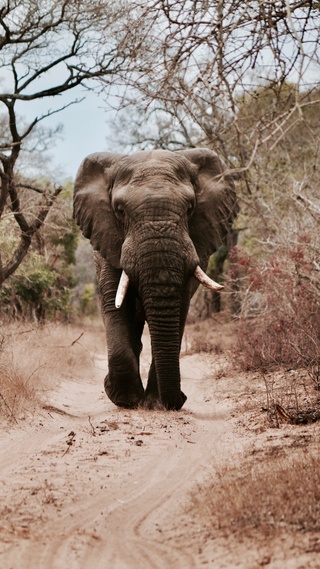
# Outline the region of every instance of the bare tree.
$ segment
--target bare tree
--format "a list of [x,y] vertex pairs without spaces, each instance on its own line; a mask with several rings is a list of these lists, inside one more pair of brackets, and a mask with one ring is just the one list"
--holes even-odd
[[138,0],[135,5],[138,27],[132,21],[127,31],[127,45],[131,47],[132,72],[121,76],[122,83],[128,87],[120,105],[126,108],[123,122],[127,131],[126,142],[140,147],[159,146],[173,149],[182,146],[205,145],[216,149],[223,154],[230,170],[241,179],[243,200],[263,216],[263,193],[260,188],[268,183],[265,173],[271,163],[280,159],[287,161],[293,172],[297,173],[297,162],[288,155],[289,141],[302,134],[310,152],[312,139],[312,154],[307,157],[300,152],[299,164],[304,156],[304,174],[311,175],[318,159],[319,135],[309,121],[320,104],[319,66],[320,62],[320,14],[319,3],[312,0],[270,0],[263,2],[256,0],[156,0],[143,2]]
[[[168,113],[168,122],[173,115],[172,128],[192,121],[198,135],[198,142],[217,147],[223,152],[232,169],[237,168],[246,179],[248,191],[250,182],[246,174],[261,147],[274,148],[288,131],[303,118],[303,111],[310,105],[320,104],[320,99],[306,99],[306,92],[318,87],[320,55],[319,28],[319,3],[312,1],[267,0],[268,2],[229,0],[155,0],[151,2],[136,2],[136,8],[139,12],[139,29],[132,22],[128,32],[133,46],[130,53],[134,66],[132,74],[123,76],[123,82],[129,86],[125,103],[131,102],[148,113],[157,107]],[[260,114],[244,124],[239,113],[239,105],[243,105],[245,96],[249,107],[257,98],[263,99],[265,91],[269,96],[270,105],[262,105]],[[283,107],[281,113],[277,104],[289,82],[296,85],[289,95],[291,104]],[[274,98],[270,100],[270,90],[274,91]],[[141,69],[137,73],[137,60]]]
[[[28,149],[28,143],[33,135],[33,149],[35,140],[43,141],[43,134],[38,125],[52,114],[65,110],[69,105],[79,101],[76,87],[89,88],[101,87],[101,82],[108,83],[125,65],[119,20],[124,8],[120,1],[114,3],[98,0],[5,0],[0,7],[0,63],[2,70],[0,89],[0,122],[1,126],[0,143],[0,220],[5,216],[15,220],[20,236],[17,245],[8,257],[0,259],[0,284],[13,274],[24,258],[34,237],[42,226],[51,207],[62,188],[46,183],[39,187],[27,182],[18,167],[23,151]],[[47,112],[36,116],[27,124],[23,118],[23,110],[29,102],[48,100]],[[56,103],[62,94],[72,91],[76,93],[69,102]],[[38,197],[27,211],[23,206],[31,200],[27,196],[28,192]]]
[[318,121],[320,98],[319,66],[320,62],[320,3],[312,0],[269,0],[262,2],[255,0],[148,0],[135,2],[139,28],[132,22],[127,31],[127,45],[131,45],[132,72],[121,76],[122,84],[127,86],[119,114],[127,135],[118,141],[126,149],[135,147],[146,148],[157,146],[173,149],[183,146],[209,146],[223,154],[229,171],[237,178],[242,204],[240,223],[242,241],[252,253],[273,256],[278,248],[301,243],[304,227],[311,231],[301,246],[309,249],[314,269],[314,279],[319,282],[319,266],[316,259],[319,254],[319,158],[320,136]]

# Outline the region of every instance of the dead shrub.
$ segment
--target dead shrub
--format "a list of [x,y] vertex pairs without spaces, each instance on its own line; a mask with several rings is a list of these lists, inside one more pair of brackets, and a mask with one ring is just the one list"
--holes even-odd
[[185,355],[191,355],[199,353],[214,354],[222,354],[223,350],[219,342],[212,343],[212,342],[204,340],[194,339],[184,352]]
[[28,377],[13,365],[12,366],[2,365],[0,367],[0,416],[3,415],[15,421],[21,417],[26,408],[30,409],[36,405],[36,389],[35,384],[37,380],[37,370]]
[[18,330],[16,326],[16,335],[11,326],[9,331],[7,327],[2,330],[1,342],[0,387],[0,416],[5,416],[15,421],[22,416],[26,408],[31,409],[36,405],[36,385],[39,384],[40,369],[41,365],[37,364],[30,366],[30,358],[24,357],[26,335],[23,340],[21,335],[18,341],[19,334],[28,334],[27,330]]
[[244,298],[241,317],[239,323],[237,360],[244,370],[260,370],[265,372],[277,366],[284,365],[294,369],[303,368],[307,370],[316,387],[320,388],[320,285],[318,273],[315,268],[312,258],[308,256],[308,249],[298,245],[290,249],[284,249],[274,256],[266,263],[256,263],[250,258],[246,263],[246,276],[247,292]]
[[206,487],[199,488],[192,498],[192,510],[198,512],[201,517],[201,524],[206,526],[212,533],[221,530],[229,535],[230,531],[241,533],[256,530],[267,535],[278,532],[280,528],[296,530],[320,530],[320,459],[319,450],[313,451],[302,447],[291,456],[268,456],[266,460],[253,463],[248,461],[243,464],[240,469],[238,464],[232,464],[215,474],[214,480]]
[[105,352],[105,342],[104,333],[100,326],[93,326],[84,328],[79,326],[49,324],[40,328],[36,326],[32,327],[19,323],[12,323],[3,327],[1,332],[0,353],[1,358],[0,369],[0,416],[16,421],[40,406],[45,398],[48,391],[62,380],[67,379],[76,379],[84,373],[92,372],[94,354],[98,351]]
[[220,355],[234,349],[236,335],[235,333],[237,325],[233,318],[226,312],[222,312],[207,319],[195,324],[188,324],[185,330],[182,345],[182,353],[185,355],[192,355],[198,353],[202,353]]

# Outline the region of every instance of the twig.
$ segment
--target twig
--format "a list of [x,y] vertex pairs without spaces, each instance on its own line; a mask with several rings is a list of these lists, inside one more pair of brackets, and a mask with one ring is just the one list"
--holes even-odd
[[84,335],[85,331],[84,331],[78,336],[80,337],[78,337],[71,343],[70,347],[74,345],[76,343],[77,343],[80,338]]
[[72,446],[75,439],[76,433],[73,431],[71,431],[68,436],[69,438],[66,443],[68,445],[66,450],[64,452],[62,456],[65,456],[69,451],[71,446]]
[[92,431],[92,435],[95,436],[96,434],[94,425],[92,423],[91,418],[92,417],[88,416],[88,421]]

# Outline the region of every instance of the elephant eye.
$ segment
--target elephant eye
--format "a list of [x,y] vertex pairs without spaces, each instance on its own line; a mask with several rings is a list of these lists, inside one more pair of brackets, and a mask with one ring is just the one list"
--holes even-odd
[[115,212],[118,217],[122,219],[123,219],[125,215],[125,211],[123,205],[121,204],[117,204],[115,207]]
[[195,206],[195,205],[194,201],[190,201],[188,204],[187,209],[188,218],[189,216],[190,218],[193,213]]

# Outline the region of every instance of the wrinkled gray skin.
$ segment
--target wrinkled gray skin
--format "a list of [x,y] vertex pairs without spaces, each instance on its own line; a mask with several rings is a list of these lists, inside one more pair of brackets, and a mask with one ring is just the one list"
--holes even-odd
[[[85,159],[79,169],[75,183],[74,216],[85,237],[89,238],[95,252],[102,310],[107,332],[109,371],[105,379],[105,391],[114,404],[125,407],[134,407],[141,403],[153,408],[159,401],[167,409],[179,410],[187,399],[180,386],[179,352],[190,300],[199,283],[193,276],[196,266],[206,269],[209,257],[220,245],[237,213],[237,205],[233,182],[230,178],[221,176],[224,166],[217,154],[207,149],[192,149],[176,152],[157,150],[141,152],[129,156],[106,153],[93,154]],[[148,322],[151,337],[152,359],[147,386],[144,391],[139,372],[139,358],[141,350],[141,336],[145,321]],[[130,279],[130,286],[121,308],[115,308],[115,296],[123,268]]]

